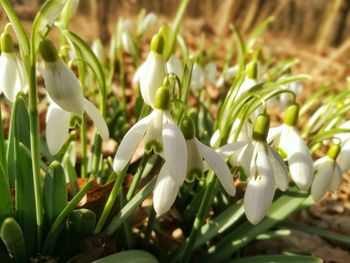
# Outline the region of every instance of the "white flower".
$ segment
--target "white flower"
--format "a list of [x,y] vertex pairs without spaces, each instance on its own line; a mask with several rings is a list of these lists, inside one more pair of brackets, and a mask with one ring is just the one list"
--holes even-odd
[[66,3],[66,0],[56,0],[58,1],[54,1],[53,4],[49,5],[49,8],[46,9],[45,16],[43,16],[40,22],[39,31],[41,33],[45,33],[46,29],[52,26],[55,21],[62,11]]
[[181,60],[173,54],[169,59],[167,63],[166,62],[167,71],[168,73],[172,73],[176,75],[181,79],[182,79],[183,72],[183,68]]
[[166,64],[162,54],[162,52],[164,45],[164,41],[161,35],[158,34],[153,37],[151,44],[151,50],[146,60],[140,68],[140,71],[136,73],[138,80],[139,78],[141,94],[146,104],[150,105],[152,108],[154,105],[155,95],[158,88],[160,88],[166,76]]
[[[303,91],[303,86],[300,81],[296,81],[286,85],[284,88],[291,91],[297,96],[299,96]],[[285,108],[286,108],[288,104],[292,101],[292,96],[288,93],[283,93],[279,96],[280,102],[280,108],[284,109]]]
[[65,111],[75,113],[79,115],[83,114],[85,106],[84,105],[84,98],[80,84],[79,80],[63,61],[63,60],[59,58],[53,62],[45,62],[45,66],[43,72],[45,86],[52,100]]
[[[7,45],[1,47],[2,52],[0,56],[0,95],[3,91],[6,97],[6,98],[12,102],[14,102],[17,94],[21,91],[26,92],[28,88],[28,84],[25,75],[23,63],[13,52],[13,45],[12,40],[9,34],[4,33],[1,35],[2,43]],[[3,43],[3,42],[7,41],[7,44]]]
[[304,141],[298,132],[295,127],[283,123],[280,127],[272,128],[269,136],[268,141],[273,143],[279,150],[283,152],[286,156],[291,177],[298,187],[302,190],[309,190],[312,181],[313,167],[313,161],[309,150]]
[[[64,110],[58,106],[55,102],[51,102],[48,108],[48,111],[46,117],[46,137],[49,151],[53,156],[61,149],[65,142],[68,134],[70,125],[70,121],[72,114]],[[107,125],[103,118],[95,106],[91,102],[84,98],[84,110],[88,114],[95,124],[97,129],[101,136],[103,140],[107,140],[109,137],[109,133]]]
[[190,87],[192,90],[193,91],[197,91],[203,88],[205,84],[205,74],[202,68],[198,63],[194,63],[192,71],[190,86]]
[[137,34],[138,36],[142,35],[148,31],[151,28],[155,25],[157,17],[153,12],[151,12],[141,19],[142,20],[138,23]]
[[236,76],[239,70],[239,65],[234,65],[234,66],[227,68],[219,77],[216,82],[216,86],[219,87],[223,86],[226,81],[231,80]]
[[[272,202],[275,191],[275,187],[278,187],[281,191],[285,191],[288,186],[288,171],[282,159],[276,151],[270,148],[270,147],[266,142],[267,131],[268,133],[269,122],[259,122],[264,124],[262,125],[257,125],[260,119],[265,118],[265,115],[259,115],[254,125],[253,138],[253,142],[237,142],[233,144],[228,144],[220,148],[219,151],[223,156],[231,156],[230,161],[233,166],[240,166],[248,180],[248,183],[244,198],[244,206],[246,215],[249,221],[253,224],[259,223],[265,215]],[[255,126],[263,126],[263,129],[257,130]]]
[[[339,165],[341,169],[342,172],[345,172],[349,170],[350,168],[350,160],[349,162],[350,156],[350,133],[340,133],[342,134],[337,134],[337,136],[336,137],[341,140],[341,150],[338,157]],[[348,129],[350,129],[350,121],[347,121],[345,122],[339,126],[339,128]]]
[[[119,172],[124,169],[130,160],[140,142],[144,137],[146,151],[153,150],[161,155],[165,161],[157,180],[155,191],[154,207],[158,215],[167,211],[170,207],[175,199],[178,189],[182,184],[186,176],[187,158],[187,152],[185,140],[180,130],[172,119],[168,110],[170,98],[169,90],[160,88],[157,92],[155,108],[151,114],[137,122],[126,134],[120,144],[114,159],[113,168],[115,172]],[[167,92],[165,102],[159,102],[159,98],[164,98],[164,96],[158,96],[163,92]]]
[[314,168],[315,172],[313,181],[311,189],[311,195],[314,202],[318,202],[325,195],[328,190],[335,191],[339,186],[341,182],[342,174],[341,170],[339,166],[334,159],[327,155],[317,160],[314,164]]
[[105,65],[107,60],[106,59],[104,48],[102,43],[100,39],[98,38],[94,40],[91,48],[93,52],[96,56],[102,65]]
[[243,81],[238,90],[236,94],[235,100],[239,99],[243,93],[249,90],[257,84],[257,82],[256,80],[251,78],[247,76],[246,76]]

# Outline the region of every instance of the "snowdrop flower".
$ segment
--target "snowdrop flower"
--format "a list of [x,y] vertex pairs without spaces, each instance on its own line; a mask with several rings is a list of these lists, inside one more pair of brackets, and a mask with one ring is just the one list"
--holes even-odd
[[94,122],[103,140],[107,140],[109,136],[108,128],[103,118],[95,106],[89,101],[83,95],[79,81],[72,71],[68,67],[58,56],[55,48],[49,40],[43,40],[40,44],[40,51],[45,62],[45,66],[43,74],[45,85],[49,95],[53,102],[49,108],[46,120],[47,124],[47,129],[46,134],[50,152],[55,155],[63,145],[68,132],[71,113],[81,115],[85,112],[89,115]]
[[166,64],[167,71],[168,73],[172,73],[176,75],[181,79],[182,79],[183,73],[183,66],[181,61],[177,56],[173,54],[169,59]]
[[[350,160],[349,162],[350,154],[350,133],[340,133],[342,134],[337,134],[337,138],[340,139],[341,143],[341,151],[340,151],[338,159],[340,168],[341,168],[341,171],[344,172],[348,171],[350,168]],[[347,121],[345,122],[339,126],[339,128],[348,129],[350,129],[350,121]]]
[[254,123],[252,137],[254,141],[248,142],[237,142],[233,144],[227,144],[219,149],[220,153],[226,156],[231,156],[230,160],[233,165],[239,165],[245,174],[248,181],[247,187],[244,198],[244,203],[245,213],[249,221],[253,224],[259,223],[263,218],[272,202],[275,191],[275,187],[278,187],[281,191],[285,191],[288,186],[288,171],[282,159],[276,151],[269,147],[266,141],[266,138],[269,131],[269,117],[264,114],[260,114],[256,119]]
[[138,71],[135,75],[136,81],[139,80],[140,86],[141,94],[146,104],[150,105],[153,109],[154,105],[155,95],[157,90],[162,84],[166,75],[166,64],[162,54],[164,46],[164,39],[160,34],[156,34],[153,38],[151,42],[151,50],[145,62],[141,66]]
[[190,86],[190,87],[194,92],[199,90],[203,88],[205,84],[205,74],[202,68],[198,63],[194,63],[192,71]]
[[[235,187],[231,175],[230,171],[221,155],[209,147],[200,142],[195,136],[195,127],[192,119],[188,117],[184,117],[181,122],[181,129],[183,133],[186,140],[187,150],[187,176],[188,180],[192,181],[196,177],[201,179],[204,169],[204,167],[207,166],[213,170],[224,188],[229,195],[234,196],[235,194]],[[204,166],[203,159],[208,164]]]
[[46,30],[46,29],[52,27],[53,24],[59,15],[61,14],[64,7],[66,3],[66,0],[58,0],[52,5],[50,5],[50,8],[46,10],[45,14],[46,15],[42,17],[39,28],[39,32],[43,34],[43,36]]
[[308,119],[307,126],[307,131],[311,133],[314,133],[322,127],[328,119],[332,117],[336,111],[337,110],[335,106],[334,108],[334,105],[324,104],[325,105],[321,105],[312,116]]
[[[285,86],[285,89],[292,91],[296,96],[300,95],[303,91],[303,86],[300,81],[297,81],[290,83]],[[288,93],[283,93],[279,95],[280,103],[280,108],[285,109],[292,99],[291,95]]]
[[234,65],[234,66],[227,68],[219,77],[216,82],[216,86],[219,87],[223,86],[225,82],[231,79],[236,76],[239,70],[239,65]]
[[319,202],[329,189],[331,191],[336,191],[340,185],[342,177],[342,173],[339,165],[335,161],[337,158],[341,149],[340,145],[336,144],[331,146],[326,156],[319,159],[314,163],[314,171],[315,169],[314,177],[311,188],[311,195],[314,202]]
[[249,90],[257,84],[258,65],[256,61],[252,60],[246,67],[246,74],[245,78],[242,83],[238,90],[235,99],[236,97],[236,100],[245,92]]
[[14,53],[13,42],[11,36],[7,33],[1,33],[1,48],[2,52],[0,56],[0,95],[3,91],[6,97],[6,98],[12,102],[14,102],[17,94],[21,91],[26,92],[28,87],[27,78],[26,80],[23,63]]
[[311,155],[308,148],[298,132],[295,126],[298,118],[299,106],[296,104],[292,104],[286,110],[284,123],[280,127],[272,128],[269,135],[268,141],[273,143],[285,156],[287,160],[291,177],[298,187],[302,190],[308,190],[311,186],[313,171],[313,163]]
[[138,24],[137,31],[137,35],[140,36],[147,32],[147,31],[155,25],[157,17],[153,12],[151,12],[141,19],[141,20]]
[[102,65],[105,65],[107,60],[106,59],[106,58],[103,45],[100,39],[98,38],[94,40],[91,48],[93,52],[96,56]]
[[172,119],[169,112],[170,95],[168,88],[162,87],[157,90],[155,99],[154,108],[152,113],[135,124],[126,134],[120,144],[114,159],[113,168],[115,172],[119,172],[124,169],[127,164],[130,160],[138,145],[143,138],[145,139],[145,150],[148,152],[153,150],[164,158],[165,162],[158,176],[154,193],[154,207],[157,214],[162,214],[168,210],[174,201],[179,188],[184,181],[186,175],[187,159],[187,152],[185,140],[181,132]]

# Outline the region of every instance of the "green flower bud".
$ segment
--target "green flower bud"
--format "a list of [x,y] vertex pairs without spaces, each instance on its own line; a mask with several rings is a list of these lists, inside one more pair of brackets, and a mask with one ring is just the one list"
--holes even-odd
[[2,33],[1,36],[1,48],[2,52],[9,53],[13,53],[14,49],[13,41],[11,35],[7,33]]
[[42,56],[46,63],[47,62],[53,62],[57,61],[58,57],[58,55],[57,51],[55,47],[51,41],[47,39],[45,39],[40,42],[39,49]]
[[151,51],[155,52],[156,53],[161,54],[163,53],[164,45],[164,39],[162,35],[161,34],[158,34],[154,35],[151,41],[151,48],[150,46]]
[[294,127],[296,124],[298,119],[299,111],[299,105],[295,103],[296,104],[291,104],[286,110],[284,118],[284,123],[290,126]]
[[195,126],[193,121],[190,117],[184,116],[186,117],[183,117],[180,124],[180,128],[186,140],[189,140],[194,138],[195,136]]
[[155,109],[166,110],[168,110],[170,105],[170,93],[168,88],[163,86],[159,88],[158,88],[157,92],[156,92],[154,105]]
[[268,134],[270,123],[270,119],[268,115],[264,114],[259,114],[261,115],[258,115],[254,123],[253,130],[253,134],[252,136],[254,140],[259,141],[266,141],[267,136]]
[[327,153],[327,156],[333,160],[336,160],[341,150],[341,146],[339,144],[336,144],[332,145],[329,149]]
[[253,60],[254,61],[249,62],[246,68],[246,70],[248,78],[253,79],[257,79],[258,72],[258,68],[257,61]]

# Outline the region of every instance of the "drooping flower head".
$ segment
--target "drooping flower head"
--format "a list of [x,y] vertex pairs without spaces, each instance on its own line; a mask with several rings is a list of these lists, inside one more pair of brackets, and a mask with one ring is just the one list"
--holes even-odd
[[43,40],[40,44],[40,52],[45,62],[45,66],[43,72],[45,86],[48,92],[50,98],[53,102],[49,107],[46,122],[47,126],[46,131],[46,136],[51,154],[56,154],[62,147],[69,129],[69,121],[72,114],[82,115],[85,111],[89,115],[95,124],[99,133],[104,140],[109,139],[109,133],[107,125],[102,116],[94,105],[84,97],[79,80],[58,55],[56,50],[51,41],[47,40]]
[[14,102],[17,94],[21,91],[26,92],[28,88],[28,83],[25,75],[23,63],[14,53],[14,48],[12,38],[8,32],[7,34],[5,29],[5,32],[1,34],[1,50],[2,52],[0,56],[0,95],[3,91],[6,97],[6,98],[12,102]]
[[311,186],[313,171],[313,163],[312,158],[310,152],[308,148],[295,127],[297,122],[299,109],[299,105],[295,104],[291,104],[287,109],[285,113],[285,118],[284,123],[280,127],[272,128],[269,136],[268,141],[273,143],[287,160],[290,173],[293,180],[298,187],[303,190],[308,190]]
[[182,184],[186,176],[187,158],[187,152],[185,140],[180,130],[171,118],[169,110],[170,104],[170,94],[168,88],[163,86],[158,89],[155,96],[154,108],[151,114],[137,122],[126,134],[120,144],[114,159],[113,168],[115,172],[119,172],[124,169],[130,160],[140,142],[144,137],[145,151],[149,152],[153,151],[159,154],[165,161],[158,176],[154,193],[154,207],[157,214],[162,214],[170,208],[176,197],[179,188]]
[[166,64],[162,53],[165,45],[163,36],[160,34],[156,34],[153,38],[151,42],[151,50],[146,60],[141,67],[138,78],[139,79],[141,94],[146,104],[151,105],[149,106],[154,107],[154,102],[157,89],[161,86],[166,76]]
[[331,146],[326,156],[319,159],[314,163],[314,171],[315,171],[313,180],[311,188],[311,196],[314,202],[319,202],[329,189],[331,191],[336,191],[341,183],[342,175],[341,169],[339,165],[335,162],[340,152],[341,148],[339,144],[336,144]]

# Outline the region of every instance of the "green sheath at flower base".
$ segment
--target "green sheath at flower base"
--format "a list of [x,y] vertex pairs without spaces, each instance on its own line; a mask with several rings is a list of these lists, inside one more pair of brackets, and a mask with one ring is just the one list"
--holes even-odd
[[158,34],[154,35],[151,41],[151,48],[150,46],[151,51],[155,52],[156,53],[161,54],[163,53],[164,45],[164,39],[162,35],[161,34]]
[[333,160],[336,160],[341,150],[341,148],[340,144],[336,144],[332,145],[329,149],[327,153],[327,156]]
[[45,39],[40,42],[39,50],[43,58],[46,62],[53,62],[57,61],[58,57],[58,55],[57,51],[55,47],[51,41],[47,39]]
[[186,140],[189,140],[194,138],[195,134],[195,126],[193,121],[190,117],[184,116],[181,121],[180,128]]
[[168,88],[164,86],[163,86],[159,88],[158,89],[155,96],[154,108],[157,109],[164,110],[168,110],[170,105],[170,93]]
[[249,62],[246,69],[248,78],[251,79],[257,79],[258,70],[258,66],[256,61],[254,60],[250,62]]
[[253,55],[254,61],[261,61],[262,59],[262,53],[261,49],[257,49],[254,53]]
[[13,41],[11,35],[7,33],[2,33],[1,36],[1,48],[2,52],[9,53],[13,53],[14,49]]
[[297,104],[291,104],[286,110],[284,119],[284,123],[290,126],[294,127],[296,124],[298,119],[299,111],[299,105]]
[[264,114],[259,114],[261,115],[258,115],[254,123],[253,130],[253,134],[252,136],[254,140],[259,141],[266,141],[267,136],[268,134],[270,123],[270,119],[268,115]]

